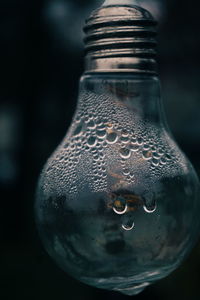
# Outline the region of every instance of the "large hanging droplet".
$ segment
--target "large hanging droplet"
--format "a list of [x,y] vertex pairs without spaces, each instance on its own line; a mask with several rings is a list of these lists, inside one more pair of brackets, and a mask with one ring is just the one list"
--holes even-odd
[[145,212],[150,213],[151,213],[155,212],[157,207],[155,203],[154,205],[150,206],[148,206],[144,205],[143,207]]
[[113,204],[113,211],[118,214],[120,215],[125,214],[128,208],[127,204],[124,198],[120,197],[116,199]]
[[134,222],[131,222],[127,224],[122,224],[122,228],[127,231],[129,231],[133,229],[135,225]]

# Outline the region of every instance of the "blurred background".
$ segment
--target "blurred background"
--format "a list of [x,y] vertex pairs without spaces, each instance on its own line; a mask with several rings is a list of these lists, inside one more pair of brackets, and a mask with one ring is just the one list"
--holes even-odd
[[[84,300],[129,299],[126,296],[89,287],[71,278],[58,268],[45,252],[38,237],[34,222],[33,207],[35,190],[38,176],[44,163],[61,140],[70,124],[76,106],[79,78],[83,70],[83,60],[82,25],[92,9],[96,8],[104,1],[98,0],[0,0],[1,69],[0,92],[0,193],[1,197],[0,220],[0,268],[0,300],[21,299],[38,300],[71,299]],[[177,141],[194,165],[200,176],[200,34],[199,1],[157,0],[137,0],[141,5],[150,10],[159,22],[158,51],[159,71],[162,84],[163,99],[169,125]],[[136,299],[189,300],[199,299],[200,272],[200,242],[188,258],[177,271],[136,297]]]

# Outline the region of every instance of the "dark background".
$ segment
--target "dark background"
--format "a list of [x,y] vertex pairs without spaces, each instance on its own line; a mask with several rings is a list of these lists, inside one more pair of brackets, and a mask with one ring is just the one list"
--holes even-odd
[[[47,299],[75,299],[79,300],[102,299],[129,299],[126,296],[89,287],[67,276],[63,271],[58,268],[45,252],[38,237],[34,222],[33,208],[35,190],[38,176],[44,163],[63,137],[71,121],[76,104],[78,84],[79,78],[83,70],[83,49],[81,28],[84,19],[92,9],[99,6],[102,1],[94,0],[0,0],[0,33],[1,37],[0,58],[0,70],[1,74],[0,87],[0,229],[0,299],[40,300]],[[160,21],[159,34],[158,60],[163,91],[163,99],[169,124],[177,141],[194,165],[200,175],[200,34],[199,1],[157,0],[140,0],[142,4],[150,9],[155,16]],[[135,299],[190,300],[199,299],[200,271],[200,242],[179,269],[167,278],[148,288],[141,294]]]

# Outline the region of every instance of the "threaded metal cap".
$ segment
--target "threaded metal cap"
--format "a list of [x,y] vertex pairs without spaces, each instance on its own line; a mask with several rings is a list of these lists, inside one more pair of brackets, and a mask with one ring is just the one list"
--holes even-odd
[[156,63],[155,59],[156,53],[155,49],[157,44],[155,39],[156,33],[156,22],[148,11],[138,6],[132,5],[109,5],[107,6],[103,6],[93,12],[86,22],[84,29],[86,36],[84,39],[86,56],[86,72],[131,72],[155,74],[156,72]]

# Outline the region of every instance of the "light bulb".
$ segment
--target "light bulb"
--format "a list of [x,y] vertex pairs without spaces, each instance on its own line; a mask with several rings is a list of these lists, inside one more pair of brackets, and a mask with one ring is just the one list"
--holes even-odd
[[48,252],[61,268],[79,280],[96,287],[119,291],[128,295],[138,294],[147,286],[171,273],[182,261],[189,252],[197,239],[200,227],[199,208],[199,181],[192,166],[173,139],[164,120],[161,105],[159,80],[156,74],[155,47],[155,22],[148,11],[136,6],[121,5],[117,6],[104,5],[93,13],[86,23],[85,29],[86,35],[86,69],[80,81],[79,100],[73,121],[67,135],[45,165],[39,180],[36,204],[36,218],[40,235]]

